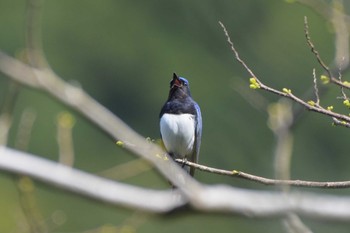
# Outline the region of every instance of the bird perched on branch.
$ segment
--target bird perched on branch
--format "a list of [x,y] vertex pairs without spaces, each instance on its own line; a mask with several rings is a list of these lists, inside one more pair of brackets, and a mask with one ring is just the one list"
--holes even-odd
[[[188,160],[196,163],[198,159],[201,141],[202,127],[202,121],[201,112],[199,106],[191,97],[188,81],[185,78],[177,76],[174,72],[173,78],[170,83],[170,90],[168,98],[161,110],[160,115],[160,132],[165,148],[172,158],[178,158]],[[191,167],[190,169],[186,169],[192,177],[194,174],[194,168]]]

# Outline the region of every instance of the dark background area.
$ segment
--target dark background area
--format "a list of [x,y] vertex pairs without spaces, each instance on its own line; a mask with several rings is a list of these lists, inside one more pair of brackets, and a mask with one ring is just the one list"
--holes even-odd
[[[113,0],[95,1],[49,1],[43,4],[42,31],[43,48],[53,70],[66,81],[74,82],[142,135],[155,139],[159,138],[158,114],[167,97],[169,84],[173,71],[189,80],[193,98],[201,105],[203,120],[203,138],[199,163],[228,170],[236,169],[264,177],[274,177],[273,164],[274,137],[267,124],[267,113],[249,104],[236,89],[240,85],[246,93],[257,92],[269,103],[277,102],[279,98],[269,93],[249,89],[249,74],[235,61],[218,20],[222,21],[227,28],[241,56],[264,83],[280,90],[285,87],[291,88],[294,94],[301,96],[313,86],[312,69],[319,75],[323,72],[306,43],[303,24],[304,16],[308,16],[311,35],[324,60],[330,63],[334,55],[334,36],[330,23],[306,6],[274,0],[266,1],[249,0],[243,1],[161,1],[157,0],[141,1]],[[96,202],[35,181],[35,193],[40,210],[51,232],[92,232],[97,228],[103,232],[113,232],[117,230],[128,232],[261,232],[283,232],[280,219],[253,219],[230,215],[206,214],[194,212],[170,216],[151,215]],[[324,181],[349,180],[348,129],[332,126],[331,119],[306,110],[293,129],[294,144],[291,173],[293,179]],[[44,94],[22,86],[15,108],[13,122],[8,145],[14,147],[20,116],[27,107],[38,113],[28,149],[30,153],[57,161],[58,151],[56,136],[57,114],[71,110]],[[73,132],[75,152],[75,167],[94,174],[137,158],[115,145],[113,141],[84,119],[70,111],[77,118]],[[24,31],[26,2],[22,0],[12,1],[7,0],[0,3],[0,48],[12,56],[18,57],[25,47]],[[0,172],[0,232],[27,232],[23,224],[25,220],[19,203],[16,176]],[[243,188],[273,190],[273,188],[237,179],[197,171],[196,179],[207,184],[222,183]],[[152,170],[121,180],[124,182],[154,188],[167,188],[168,184],[156,171]],[[349,224],[339,224],[305,219],[306,224],[316,232],[348,232]],[[335,109],[343,112],[347,111],[336,97],[341,95],[339,88],[334,86],[321,100],[326,105],[334,105]],[[9,87],[9,79],[0,73],[0,105]],[[349,194],[349,190],[311,190],[319,193]],[[348,75],[344,74],[343,79],[348,81]]]

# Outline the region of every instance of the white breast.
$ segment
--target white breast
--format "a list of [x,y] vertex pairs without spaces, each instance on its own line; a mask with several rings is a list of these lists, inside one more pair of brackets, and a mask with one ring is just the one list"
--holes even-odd
[[195,116],[191,114],[182,114],[178,115],[174,114],[164,114],[160,120],[160,129],[162,137],[163,142],[166,148],[169,153],[173,153],[177,157],[181,158],[186,157],[192,153],[194,143],[195,139]]

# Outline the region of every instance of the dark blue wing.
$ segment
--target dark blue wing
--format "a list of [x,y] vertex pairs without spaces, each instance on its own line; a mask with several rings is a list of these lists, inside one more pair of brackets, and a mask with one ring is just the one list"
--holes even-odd
[[[198,104],[196,103],[195,102],[196,118],[195,137],[194,147],[191,159],[192,162],[198,163],[199,154],[201,142],[202,130],[202,118],[200,108]],[[190,172],[190,173],[193,177],[194,174],[194,171],[195,169],[191,167]]]

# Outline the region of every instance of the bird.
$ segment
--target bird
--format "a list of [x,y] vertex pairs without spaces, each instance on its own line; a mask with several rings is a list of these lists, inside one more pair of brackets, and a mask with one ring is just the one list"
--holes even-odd
[[[196,163],[198,162],[202,133],[202,119],[200,107],[192,98],[190,91],[188,80],[173,73],[173,77],[170,83],[170,89],[167,101],[165,103],[161,109],[159,116],[160,120],[160,132],[162,141],[167,152],[174,159],[182,159]],[[193,178],[195,169],[186,167],[186,170]]]

